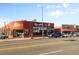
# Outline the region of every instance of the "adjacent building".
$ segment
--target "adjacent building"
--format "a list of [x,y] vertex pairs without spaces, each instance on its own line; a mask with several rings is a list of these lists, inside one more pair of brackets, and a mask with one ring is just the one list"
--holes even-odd
[[70,33],[75,32],[79,32],[79,25],[67,24],[62,24],[62,26],[60,27],[55,27],[55,31],[57,31],[63,33]]

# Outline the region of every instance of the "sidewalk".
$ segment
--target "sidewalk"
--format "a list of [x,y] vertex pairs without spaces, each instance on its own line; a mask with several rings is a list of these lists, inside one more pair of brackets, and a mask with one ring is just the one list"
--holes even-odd
[[34,37],[31,39],[38,39],[36,40],[41,39],[48,39],[48,37]]
[[38,40],[41,39],[39,40],[44,39],[48,39],[48,37],[31,37],[33,38],[29,37],[27,38],[18,38],[6,39],[0,39],[0,41],[9,41],[20,40]]

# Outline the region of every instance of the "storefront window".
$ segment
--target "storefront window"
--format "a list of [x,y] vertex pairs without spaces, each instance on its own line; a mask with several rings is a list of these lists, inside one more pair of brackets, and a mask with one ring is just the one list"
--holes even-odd
[[24,34],[28,34],[29,32],[28,28],[27,30],[26,28],[24,31]]
[[42,27],[44,28],[40,27],[33,27],[33,32],[40,32],[40,30],[47,30],[47,27]]
[[33,32],[38,32],[36,33],[40,32],[40,28],[38,27],[33,27]]

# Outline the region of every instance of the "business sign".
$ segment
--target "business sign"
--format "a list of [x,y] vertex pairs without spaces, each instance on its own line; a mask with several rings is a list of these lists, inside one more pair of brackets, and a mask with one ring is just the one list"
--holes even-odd
[[42,26],[42,23],[34,23],[34,26]]
[[34,26],[48,26],[48,24],[42,23],[44,24],[40,23],[34,23]]
[[24,24],[19,23],[14,23],[14,27],[20,27]]

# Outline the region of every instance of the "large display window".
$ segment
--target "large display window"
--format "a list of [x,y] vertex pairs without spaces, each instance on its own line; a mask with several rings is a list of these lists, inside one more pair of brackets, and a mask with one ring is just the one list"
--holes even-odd
[[43,29],[43,34],[46,36],[51,33],[53,32],[53,28],[49,27],[33,27],[33,35],[42,35],[42,31]]
[[16,37],[21,37],[29,35],[29,30],[27,29],[23,30],[14,30],[13,32],[13,36]]

